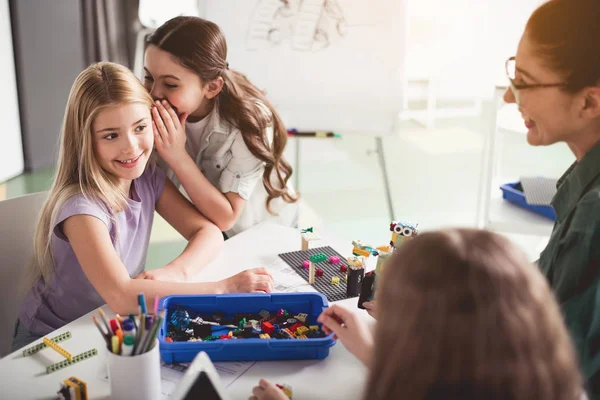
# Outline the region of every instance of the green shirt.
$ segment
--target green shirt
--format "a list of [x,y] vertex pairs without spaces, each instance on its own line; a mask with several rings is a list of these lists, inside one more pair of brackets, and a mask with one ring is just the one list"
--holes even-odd
[[557,192],[552,201],[557,217],[549,243],[540,256],[539,265],[551,285],[560,304],[566,324],[570,332],[580,360],[582,371],[586,380],[590,398],[600,399],[600,143],[593,148],[578,162],[574,163],[558,181]]

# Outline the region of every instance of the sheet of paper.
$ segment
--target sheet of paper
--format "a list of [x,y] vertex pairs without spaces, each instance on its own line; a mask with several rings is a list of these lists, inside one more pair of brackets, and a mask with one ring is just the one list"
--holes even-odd
[[278,257],[276,261],[266,267],[272,275],[274,282],[274,292],[285,292],[289,293],[296,292],[317,292],[312,285],[311,285],[297,273],[284,261]]

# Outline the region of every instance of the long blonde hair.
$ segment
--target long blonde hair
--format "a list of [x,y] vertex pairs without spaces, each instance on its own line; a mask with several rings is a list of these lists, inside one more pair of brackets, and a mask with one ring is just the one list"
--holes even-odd
[[123,209],[126,203],[126,195],[118,186],[116,178],[102,169],[94,156],[92,124],[95,118],[104,108],[133,103],[142,103],[152,107],[152,99],[139,80],[125,67],[111,62],[100,62],[90,66],[78,75],[71,89],[64,116],[60,137],[60,147],[56,175],[47,200],[41,212],[34,239],[34,258],[31,264],[27,281],[28,286],[42,278],[48,284],[54,265],[51,244],[54,223],[65,201],[78,193],[101,204],[110,218],[114,218],[114,213]]
[[365,398],[376,400],[440,400],[444,399],[480,400],[577,400],[582,395],[582,381],[572,343],[562,320],[558,306],[544,277],[507,239],[490,232],[464,229],[422,234],[401,247],[387,264],[376,297],[381,307],[375,334],[375,352]]

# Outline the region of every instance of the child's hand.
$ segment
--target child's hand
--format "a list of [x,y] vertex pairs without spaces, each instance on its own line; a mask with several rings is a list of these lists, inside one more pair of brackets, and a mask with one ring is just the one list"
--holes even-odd
[[186,276],[182,270],[174,267],[166,266],[161,268],[152,270],[145,271],[134,278],[137,279],[143,279],[163,281],[178,282],[186,281]]
[[289,400],[286,394],[278,387],[276,385],[265,379],[260,379],[258,386],[254,387],[252,391],[253,395],[248,400]]
[[377,305],[376,300],[372,300],[372,301],[363,302],[363,308],[364,306],[369,315],[375,319],[377,319]]
[[263,292],[270,293],[273,289],[273,280],[269,271],[264,268],[256,268],[252,269],[246,270],[222,281],[224,293],[236,293],[259,292]]
[[185,145],[186,141],[185,124],[188,115],[182,114],[179,118],[169,103],[165,100],[159,101],[157,100],[152,110],[153,123],[152,123],[155,136],[155,145],[160,157],[171,166],[183,157],[187,156]]
[[328,308],[318,317],[317,321],[323,324],[323,329],[326,334],[334,333],[335,338],[340,340],[349,351],[362,361],[364,365],[369,365],[374,348],[373,340],[373,336],[365,322],[359,318],[357,314],[343,307],[335,304]]

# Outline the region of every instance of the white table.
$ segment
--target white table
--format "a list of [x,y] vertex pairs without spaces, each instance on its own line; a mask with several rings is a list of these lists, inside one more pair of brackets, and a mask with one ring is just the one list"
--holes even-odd
[[[90,313],[47,336],[52,337],[69,330],[73,337],[63,343],[65,349],[74,355],[95,347],[100,352],[97,356],[48,375],[45,371],[47,365],[61,361],[61,357],[49,348],[29,357],[23,357],[20,350],[0,360],[0,398],[13,399],[49,399],[54,397],[62,380],[74,375],[88,383],[89,399],[110,399],[109,383],[101,379],[106,370],[105,359],[107,350],[94,324]],[[324,360],[258,362],[228,388],[232,399],[247,399],[260,378],[265,377],[275,382],[292,385],[295,399],[327,398],[332,399],[360,399],[367,371],[339,342],[330,349],[330,355]],[[223,252],[198,277],[198,281],[210,281],[227,277],[245,269],[272,264],[281,252],[300,250],[300,236],[297,230],[269,223],[263,223],[227,241]],[[351,244],[337,243],[332,240],[325,240],[319,245],[330,245],[342,254],[351,254]],[[365,319],[372,320],[364,311],[356,308],[357,299],[349,299],[341,302],[354,309]],[[105,305],[105,310],[112,315]]]

